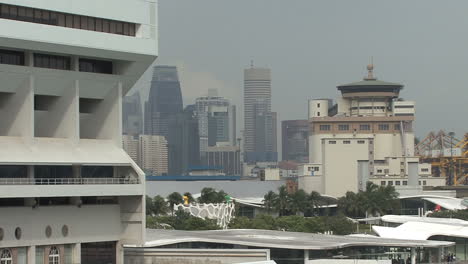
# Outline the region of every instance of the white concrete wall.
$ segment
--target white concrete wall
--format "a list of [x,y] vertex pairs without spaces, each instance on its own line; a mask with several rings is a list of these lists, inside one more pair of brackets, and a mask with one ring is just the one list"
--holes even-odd
[[[4,231],[4,237],[0,244],[0,248],[5,247],[11,247],[37,245],[62,244],[83,242],[116,241],[120,239],[121,230],[120,209],[118,205],[84,205],[80,208],[71,205],[69,206],[40,206],[34,209],[30,207],[4,207],[0,208],[0,226]],[[45,229],[49,224],[52,228],[52,236],[48,239],[45,234]],[[21,228],[22,232],[21,239],[16,239],[14,232],[17,227]],[[62,235],[62,229],[63,225],[67,225],[70,233],[66,237]]]
[[329,100],[327,99],[312,99],[314,100],[309,100],[309,113],[308,117],[309,119],[315,117],[324,117],[328,116]]
[[308,193],[314,191],[318,192],[322,194],[325,193],[323,176],[298,176],[298,188],[303,190]]
[[[324,139],[325,142],[323,152],[323,160],[324,184],[325,194],[337,197],[343,196],[348,191],[358,192],[358,160],[369,160],[369,147],[367,139],[364,144],[358,144],[356,138],[342,139],[330,138],[328,139]],[[351,144],[343,144],[344,139],[345,140],[351,141]],[[329,141],[336,141],[336,144],[329,144]]]

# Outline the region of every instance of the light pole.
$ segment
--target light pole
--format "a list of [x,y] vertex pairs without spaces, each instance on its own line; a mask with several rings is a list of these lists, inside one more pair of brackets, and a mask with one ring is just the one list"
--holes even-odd
[[455,133],[453,132],[449,132],[450,140],[450,161],[449,166],[450,180],[451,178],[450,184],[453,185],[455,184],[455,181],[453,173],[453,140]]

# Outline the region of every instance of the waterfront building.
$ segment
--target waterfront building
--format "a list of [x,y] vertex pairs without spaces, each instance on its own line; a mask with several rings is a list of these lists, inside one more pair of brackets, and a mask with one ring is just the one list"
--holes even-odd
[[70,263],[123,263],[123,244],[142,245],[145,241],[145,181],[143,172],[122,148],[122,98],[157,57],[157,4],[150,0],[115,0],[88,1],[78,0],[54,1],[0,0],[0,154],[0,262],[20,264]]
[[402,84],[381,81],[376,79],[373,74],[373,65],[368,65],[368,76],[361,81],[337,86],[342,95],[335,104],[330,104],[331,99],[315,99],[309,101],[309,119],[310,123],[309,144],[309,158],[308,171],[299,177],[299,187],[309,192],[313,190],[337,197],[342,196],[348,191],[356,192],[365,189],[366,183],[370,181],[378,185],[390,185],[398,187],[418,186],[418,184],[429,186],[445,185],[444,178],[431,176],[430,164],[419,164],[419,160],[414,153],[414,134],[413,125],[415,118],[415,103],[411,101],[406,101],[399,97],[400,92],[403,88]]
[[202,164],[209,167],[216,167],[221,169],[225,175],[232,176],[242,176],[242,163],[240,153],[240,148],[237,146],[214,146],[212,147],[208,147],[203,156],[202,154]]

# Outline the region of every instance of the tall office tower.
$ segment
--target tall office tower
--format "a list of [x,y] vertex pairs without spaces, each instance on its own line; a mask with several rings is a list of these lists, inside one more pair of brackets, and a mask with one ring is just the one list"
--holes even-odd
[[308,157],[308,138],[309,124],[308,120],[286,120],[282,122],[282,161],[294,161],[300,163],[307,163],[309,158]]
[[123,135],[139,135],[143,133],[143,116],[141,103],[140,96],[139,92],[136,92],[132,95],[126,96],[123,98],[122,115],[123,119],[122,124]]
[[167,138],[169,133],[168,127],[171,119],[174,119],[177,114],[183,112],[183,107],[181,89],[176,66],[154,66],[153,75],[148,100],[145,104],[145,128],[144,130],[146,135],[161,135]]
[[411,101],[406,101],[398,97],[404,85],[377,80],[373,75],[373,65],[368,65],[368,76],[361,81],[337,86],[341,94],[335,105],[330,105],[330,100],[326,99],[309,100],[309,119],[310,123],[309,144],[309,155],[310,163],[299,178],[299,187],[308,192],[313,190],[336,197],[343,196],[348,191],[365,190],[368,180],[378,185],[411,186],[425,185],[436,186],[445,184],[444,178],[430,176],[430,164],[419,164],[419,158],[414,156],[414,140],[413,123],[415,119],[415,103]]
[[262,68],[256,68],[244,69],[244,157],[246,162],[277,161],[276,136],[276,113],[271,112],[271,78],[270,69]]
[[162,175],[167,174],[168,170],[168,145],[166,140],[163,136],[149,135],[140,135],[139,140],[139,153],[138,157],[140,167],[147,173],[153,175]]
[[123,263],[123,244],[144,244],[145,221],[144,204],[145,190],[144,173],[122,149],[122,98],[157,57],[156,3],[151,0],[108,0],[92,1],[75,0],[59,1],[37,0],[0,0],[0,236],[0,254],[2,263],[64,263]]
[[197,98],[195,103],[196,111],[196,115],[198,119],[200,140],[200,151],[205,152],[208,146],[225,145],[235,145],[236,138],[235,129],[236,116],[235,113],[235,106],[231,106],[229,100],[219,96],[215,93],[212,90],[210,95]]
[[177,114],[175,118],[170,120],[169,127],[170,133],[167,138],[168,143],[169,161],[169,175],[182,175],[187,173],[191,167],[200,166],[200,145],[198,127],[198,122],[196,115],[195,105],[188,105],[181,114]]
[[135,162],[141,167],[138,156],[139,154],[139,140],[138,135],[123,135],[122,138],[123,144],[123,148],[125,151],[132,159]]

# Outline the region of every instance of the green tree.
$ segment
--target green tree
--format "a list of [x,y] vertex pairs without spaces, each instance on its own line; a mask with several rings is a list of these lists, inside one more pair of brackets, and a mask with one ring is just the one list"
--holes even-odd
[[304,190],[300,189],[290,195],[290,209],[291,213],[295,215],[299,213],[305,213],[308,207],[308,197],[307,193]]
[[326,217],[324,218],[324,222],[326,225],[326,229],[334,232],[333,233],[333,234],[338,235],[346,235],[351,234],[354,232],[355,228],[355,224],[350,220],[344,216],[335,216],[333,217]]
[[282,185],[284,186],[279,187],[278,192],[278,197],[276,200],[275,207],[277,211],[278,211],[280,216],[284,216],[288,214],[290,207],[290,197],[287,191],[287,190],[286,186]]
[[247,217],[243,216],[233,218],[229,224],[229,228],[232,229],[252,229],[252,220]]
[[204,187],[201,192],[201,196],[198,198],[198,202],[201,203],[224,203],[225,201],[225,196],[227,195],[223,190],[219,191],[219,192],[214,189],[209,187]]
[[145,201],[146,215],[153,215],[153,200],[147,195],[146,194]]
[[324,233],[322,232],[326,231],[326,227],[322,217],[308,217],[310,218],[306,218],[304,222],[304,228],[303,232],[314,233]]
[[169,204],[172,214],[174,214],[174,205],[177,204],[183,204],[183,198],[181,194],[177,192],[173,192],[167,196],[167,200]]
[[319,192],[313,191],[307,196],[307,207],[306,209],[308,213],[309,211],[312,215],[316,215],[317,214],[316,209],[318,209],[321,204],[322,198],[322,197]]
[[272,209],[274,209],[277,202],[278,196],[275,192],[271,191],[268,192],[268,193],[264,195],[264,199],[263,200],[264,206],[268,214],[269,213],[270,213]]
[[152,199],[152,211],[153,215],[166,215],[169,210],[168,204],[162,196],[158,195]]

